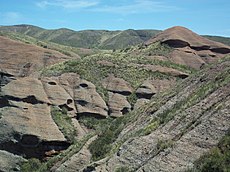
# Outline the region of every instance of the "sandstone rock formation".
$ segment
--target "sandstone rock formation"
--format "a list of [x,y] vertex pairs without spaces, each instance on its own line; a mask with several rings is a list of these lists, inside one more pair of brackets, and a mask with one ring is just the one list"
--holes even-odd
[[1,134],[0,148],[8,151],[14,153],[20,154],[24,154],[28,157],[36,157],[41,158],[46,150],[51,149],[52,145],[56,149],[63,146],[64,150],[68,145],[64,136],[60,131],[55,123],[51,117],[50,112],[50,102],[43,88],[42,82],[34,78],[23,78],[16,80],[12,81],[8,84],[1,88],[1,97],[0,97],[2,118],[0,119],[1,127]]
[[230,47],[221,43],[213,41],[210,40],[200,36],[184,27],[177,26],[168,29],[160,33],[153,38],[146,42],[146,45],[149,45],[155,42],[161,42],[162,44],[166,44],[171,47],[175,50],[169,55],[170,59],[169,60],[173,61],[179,64],[182,64],[187,65],[194,68],[199,69],[200,66],[205,63],[209,63],[217,60],[225,55],[230,53]]
[[110,114],[111,117],[120,117],[131,111],[131,106],[127,100],[126,97],[120,94],[116,93],[109,93],[109,100],[108,102]]
[[1,167],[0,171],[3,172],[11,172],[20,171],[20,165],[22,162],[26,162],[26,160],[19,156],[9,153],[10,152],[0,150],[0,167]]
[[[124,66],[133,68],[127,75],[120,73],[116,75],[115,71],[120,69],[125,72],[119,65],[115,59],[109,61],[110,56],[102,58],[103,53],[98,56],[88,56],[100,59],[94,63],[102,68],[90,71],[76,70],[75,62],[70,61],[67,68],[63,62],[58,67],[63,68],[51,76],[41,75],[41,70],[50,65],[79,57],[69,57],[58,52],[14,41],[0,36],[0,167],[0,171],[15,171],[20,170],[18,164],[27,160],[23,158],[47,159],[68,148],[70,143],[66,134],[55,120],[51,112],[54,106],[65,111],[65,116],[59,115],[68,120],[68,124],[76,130],[77,136],[74,135],[74,143],[80,151],[62,155],[66,158],[55,160],[51,171],[113,171],[122,167],[127,167],[135,171],[180,171],[193,166],[193,162],[200,156],[218,143],[230,126],[229,117],[230,102],[229,77],[230,60],[224,60],[215,66],[207,68],[202,64],[215,62],[230,52],[230,48],[222,44],[207,40],[182,27],[175,27],[163,32],[143,45],[147,47],[156,41],[171,47],[169,54],[156,56],[146,55],[134,59],[130,55],[122,56],[123,52],[114,55],[114,57],[131,58],[130,62]],[[92,156],[88,146],[103,135],[104,130],[108,131],[109,136],[100,142],[99,147],[106,144],[102,149],[112,149],[103,160],[92,162]],[[137,82],[128,80],[127,76],[131,76],[135,71],[142,72]],[[188,77],[194,70],[178,64],[186,65],[196,69],[204,68],[199,74]],[[89,75],[96,71],[100,73],[100,82],[94,82],[96,74],[93,79]],[[86,123],[77,121],[83,117],[92,117],[85,120],[91,125],[99,124],[89,129]],[[171,91],[163,92],[173,87],[179,79],[180,84]],[[83,145],[81,141],[86,137],[92,136]],[[119,132],[114,133],[113,129],[119,128]],[[107,93],[96,92],[101,89]],[[73,147],[69,147],[68,153],[72,151]],[[102,93],[107,97],[103,100]],[[133,108],[133,101],[137,101]],[[99,90],[95,85],[100,86]],[[108,123],[113,123],[108,127]]]
[[156,89],[149,81],[145,81],[136,91],[136,94],[138,98],[152,99],[151,98],[152,96],[157,93],[156,90]]
[[118,93],[125,96],[130,95],[132,93],[132,89],[129,83],[124,80],[120,78],[117,78],[112,75],[111,75],[105,79],[102,83],[104,87],[105,88],[109,91],[114,93]]
[[76,117],[80,118],[82,116],[87,116],[89,115],[94,116],[98,118],[104,118],[108,116],[108,109],[105,102],[104,101],[101,97],[96,91],[96,87],[91,83],[85,80],[81,80],[76,86],[74,90],[74,99],[77,110],[78,116]]
[[105,78],[103,82],[102,83],[105,89],[107,89],[109,93],[109,102],[108,100],[109,113],[111,117],[120,117],[129,112],[130,110],[131,112],[131,106],[129,102],[128,103],[127,98],[126,96],[130,95],[132,93],[132,89],[129,83],[127,82],[123,79],[114,77],[113,75],[108,76],[110,77]]
[[[125,138],[126,140],[117,152],[110,158],[103,163],[95,164],[96,171],[104,170],[108,172],[118,168],[125,167],[135,171],[144,171],[148,172],[153,171],[166,171],[184,171],[193,166],[193,162],[198,159],[201,155],[210,150],[213,146],[217,145],[220,140],[226,133],[230,127],[230,109],[229,68],[230,60],[221,62],[217,65],[204,70],[202,74],[198,74],[186,80],[177,88],[165,97],[163,98],[163,104],[159,108],[154,108],[154,104],[157,107],[157,101],[162,101],[161,99],[155,99],[151,100],[150,104],[146,105],[147,109],[140,113],[138,120],[133,123],[130,123],[123,131],[118,139],[118,142]],[[136,137],[134,133],[140,131],[144,131],[152,126],[157,125],[158,122],[158,127],[143,135]],[[131,137],[133,133],[135,137]]]
[[[6,72],[15,76],[22,76],[22,77],[31,75],[38,76],[38,71],[43,68],[53,64],[67,60],[71,58],[58,52],[52,50],[46,49],[32,45],[27,44],[12,40],[5,37],[0,36],[0,49],[1,49],[0,53],[1,61],[0,65],[0,69],[4,69]],[[75,57],[78,58],[80,57]]]

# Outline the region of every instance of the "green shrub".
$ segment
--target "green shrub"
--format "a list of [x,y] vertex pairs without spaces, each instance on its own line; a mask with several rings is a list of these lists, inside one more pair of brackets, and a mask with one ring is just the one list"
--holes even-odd
[[194,168],[186,171],[191,172],[229,172],[230,170],[230,129],[227,134],[221,140],[218,145],[219,146],[214,147],[211,151],[200,157],[194,164]]
[[73,143],[75,141],[76,131],[74,126],[73,126],[71,118],[68,116],[67,111],[64,107],[62,110],[61,110],[56,107],[52,107],[51,112],[52,117],[54,121],[57,125],[60,130],[64,135],[69,142]]
[[158,140],[157,146],[157,150],[159,151],[163,151],[163,150],[173,146],[173,141],[171,140]]
[[148,135],[149,134],[153,131],[159,127],[160,123],[158,119],[154,118],[155,119],[151,120],[151,122],[144,128],[142,132],[143,132],[144,135]]
[[92,160],[95,161],[99,160],[105,157],[111,152],[113,148],[113,144],[117,138],[119,134],[122,130],[127,122],[127,120],[125,117],[121,117],[119,118],[114,119],[110,118],[106,119],[105,120],[104,122],[100,122],[99,127],[97,127],[98,138],[91,143],[89,147],[89,149],[92,155]]
[[131,172],[133,170],[130,170],[130,168],[126,166],[124,166],[116,168],[115,172]]
[[21,172],[33,172],[37,170],[39,167],[40,169],[40,167],[42,163],[37,159],[34,158],[30,159],[26,162],[21,165]]

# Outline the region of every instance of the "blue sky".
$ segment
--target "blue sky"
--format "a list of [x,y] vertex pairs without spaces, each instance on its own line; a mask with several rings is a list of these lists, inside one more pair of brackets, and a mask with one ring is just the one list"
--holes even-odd
[[184,26],[200,34],[206,34],[227,36],[230,37],[230,0],[2,0],[0,3],[0,25],[30,24],[49,29],[64,28],[69,28],[74,30],[97,29],[117,30],[132,29],[158,29],[163,30],[173,26]]

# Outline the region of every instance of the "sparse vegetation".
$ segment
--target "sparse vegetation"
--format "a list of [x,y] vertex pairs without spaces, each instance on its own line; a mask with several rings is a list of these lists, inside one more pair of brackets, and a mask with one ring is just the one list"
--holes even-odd
[[[149,60],[145,57],[133,56],[122,53],[102,53],[83,58],[78,60],[72,60],[54,65],[42,71],[43,75],[47,76],[58,75],[68,72],[74,72],[79,74],[82,78],[87,80],[93,83],[96,87],[98,92],[102,97],[103,99],[107,101],[108,97],[106,89],[102,85],[102,80],[111,74],[113,74],[115,77],[122,78],[131,84],[135,91],[147,78],[169,79],[173,77],[169,74],[156,71],[152,71],[139,66],[139,64],[147,64],[158,65],[172,68],[189,73],[193,73],[195,71],[188,68],[182,65],[178,65],[171,62],[165,62],[158,60]],[[135,95],[131,95],[128,99],[131,104],[134,104],[136,100]],[[107,65],[102,62],[108,62],[112,65]]]
[[38,169],[39,169],[42,164],[40,161],[40,160],[33,158],[31,159],[30,159],[26,162],[21,165],[21,172],[34,172]]
[[51,112],[52,117],[55,122],[66,138],[69,142],[73,143],[75,140],[76,135],[76,131],[73,125],[70,117],[68,116],[67,111],[64,107],[62,110],[57,108],[58,107],[52,107]]
[[156,148],[157,147],[158,152],[160,152],[168,148],[173,146],[173,141],[171,140],[158,140],[157,144]]
[[153,119],[152,119],[150,123],[145,127],[143,128],[139,131],[140,135],[147,135],[151,133],[153,131],[159,127],[160,123],[159,119],[155,118]]
[[125,166],[123,166],[118,168],[114,171],[117,172],[132,172],[132,171],[129,167]]
[[121,118],[113,119],[114,120],[110,119],[101,125],[103,125],[103,128],[100,128],[100,130],[96,130],[99,132],[98,139],[97,139],[90,144],[89,149],[92,154],[92,160],[95,161],[103,158],[111,152],[113,141],[114,143],[116,139],[123,128],[125,124],[125,120],[124,122],[121,116]]

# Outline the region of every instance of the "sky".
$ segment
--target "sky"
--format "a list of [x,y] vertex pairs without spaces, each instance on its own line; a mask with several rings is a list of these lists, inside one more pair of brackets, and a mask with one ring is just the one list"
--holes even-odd
[[203,35],[217,35],[230,37],[230,0],[0,0],[0,25],[5,25],[28,24],[37,26],[48,29],[67,28],[75,30],[99,29],[112,30],[139,29],[154,29],[163,30],[175,26],[183,26]]

